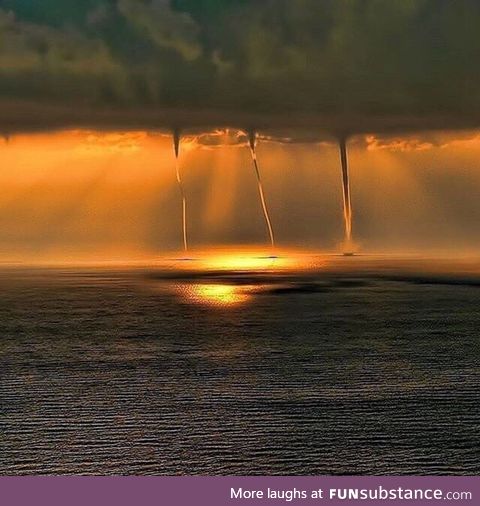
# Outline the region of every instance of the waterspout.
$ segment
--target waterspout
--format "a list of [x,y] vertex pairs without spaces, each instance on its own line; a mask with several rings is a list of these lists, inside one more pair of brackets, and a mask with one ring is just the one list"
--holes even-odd
[[352,214],[351,193],[349,175],[347,150],[346,139],[345,137],[341,137],[339,141],[340,156],[341,160],[342,174],[343,202],[344,228],[345,226],[344,239],[344,255],[353,255],[352,225]]
[[180,152],[181,134],[179,129],[175,129],[173,132],[173,143],[175,158],[175,166],[177,183],[180,191],[182,202],[182,217],[183,239],[184,251],[187,252],[188,250],[187,227],[187,211],[186,196],[182,178],[181,175],[179,159]]
[[275,241],[273,228],[265,196],[260,172],[256,154],[256,131],[249,131],[249,144],[257,180],[258,188],[259,195],[263,212],[265,222],[267,227],[271,245],[273,250],[275,247]]

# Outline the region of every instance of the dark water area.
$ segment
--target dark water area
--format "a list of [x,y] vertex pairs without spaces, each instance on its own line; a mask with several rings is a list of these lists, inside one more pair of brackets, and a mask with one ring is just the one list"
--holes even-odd
[[307,272],[210,272],[155,268],[0,268],[0,475],[41,474],[280,474],[284,475],[355,474],[443,474],[471,475],[480,473],[480,275],[475,274],[477,264],[457,267],[446,261],[433,270],[431,262],[348,259],[338,258]]

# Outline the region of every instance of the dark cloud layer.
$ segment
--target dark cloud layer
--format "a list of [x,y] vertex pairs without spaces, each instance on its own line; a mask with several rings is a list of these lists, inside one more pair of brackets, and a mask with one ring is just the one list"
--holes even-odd
[[325,131],[335,134],[390,130],[471,128],[480,124],[480,2],[473,0],[91,0],[0,0],[0,130],[10,131],[81,126],[104,128],[168,128],[174,126],[232,126],[269,129],[290,127]]

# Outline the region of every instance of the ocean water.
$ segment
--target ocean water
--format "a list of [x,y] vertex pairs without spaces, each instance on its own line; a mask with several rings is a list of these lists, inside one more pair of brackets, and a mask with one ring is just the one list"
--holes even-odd
[[135,474],[146,475],[209,474],[284,475],[339,474],[478,474],[480,470],[480,263],[363,257],[309,259],[307,268],[272,264],[207,269],[192,262],[130,267],[36,268],[4,266],[0,270],[0,474]]

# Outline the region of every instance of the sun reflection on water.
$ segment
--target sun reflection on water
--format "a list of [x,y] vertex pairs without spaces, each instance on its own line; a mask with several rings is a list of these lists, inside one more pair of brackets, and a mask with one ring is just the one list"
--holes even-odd
[[175,264],[175,269],[181,270],[184,281],[176,285],[177,294],[187,302],[210,307],[225,308],[238,306],[249,302],[272,284],[280,283],[284,277],[312,270],[324,262],[309,255],[285,250],[277,255],[267,255],[263,252],[252,250],[218,250],[214,251],[197,252],[195,257]]
[[206,284],[187,284],[179,287],[180,294],[191,302],[215,307],[225,307],[239,305],[245,303],[251,298],[254,287],[250,286],[241,286],[229,284],[212,283]]

